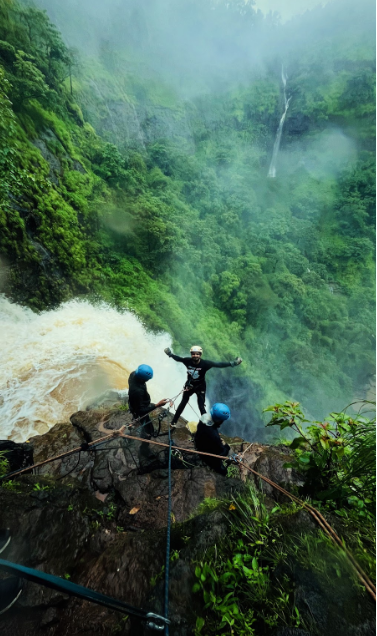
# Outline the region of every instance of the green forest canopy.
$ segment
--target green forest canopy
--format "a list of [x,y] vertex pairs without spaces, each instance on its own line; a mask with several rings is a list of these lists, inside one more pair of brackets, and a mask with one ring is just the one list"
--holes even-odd
[[[221,396],[233,409],[239,435],[253,424],[253,436],[260,439],[261,409],[268,403],[293,397],[317,418],[352,401],[374,371],[374,247],[375,208],[374,105],[375,85],[372,4],[364,1],[360,12],[349,3],[334,2],[286,25],[255,12],[252,3],[207,3],[184,0],[185,14],[175,15],[176,40],[167,39],[168,22],[158,23],[152,5],[137,9],[131,1],[103,27],[103,39],[94,40],[102,15],[91,15],[85,2],[81,3],[71,28],[69,6],[46,1],[45,6],[62,26],[64,39],[43,10],[25,3],[0,0],[0,250],[8,274],[4,290],[16,300],[37,310],[52,307],[73,296],[86,295],[135,310],[151,329],[167,329],[174,337],[177,352],[184,352],[194,341],[202,344],[208,357],[229,359],[240,354],[246,362],[235,374],[211,378],[210,397]],[[287,91],[291,96],[276,179],[266,178],[276,131],[282,112],[281,63],[288,69]],[[193,37],[199,20],[204,25],[192,50],[177,45]],[[79,34],[92,33],[85,50]],[[238,34],[237,49],[228,46]]]

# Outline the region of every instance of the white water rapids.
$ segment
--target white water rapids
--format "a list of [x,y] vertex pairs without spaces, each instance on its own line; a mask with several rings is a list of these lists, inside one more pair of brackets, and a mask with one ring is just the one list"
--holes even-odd
[[280,120],[274,144],[272,157],[268,173],[268,177],[272,178],[276,178],[276,164],[281,142],[282,133],[291,98],[290,96],[287,100],[286,91],[287,76],[284,71],[284,66],[282,66],[282,81],[284,93],[284,103],[285,109]]
[[66,421],[72,413],[83,408],[108,389],[128,389],[128,375],[140,364],[149,364],[154,370],[154,377],[148,384],[148,389],[154,402],[162,398],[175,396],[182,388],[186,376],[184,367],[168,358],[164,353],[164,348],[171,345],[171,337],[166,333],[155,335],[148,333],[135,315],[130,312],[121,313],[106,304],[92,305],[85,301],[73,300],[62,305],[57,309],[37,314],[28,309],[11,303],[0,294],[0,327],[1,331],[0,358],[0,439],[8,438],[18,442],[23,441],[34,435],[46,432],[57,422]]

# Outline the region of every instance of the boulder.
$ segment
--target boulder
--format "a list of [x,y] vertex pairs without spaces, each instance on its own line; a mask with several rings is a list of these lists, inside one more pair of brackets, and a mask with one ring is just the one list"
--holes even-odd
[[[36,462],[77,449],[81,450],[36,469],[37,474],[26,474],[0,488],[0,527],[10,529],[12,539],[2,558],[60,576],[131,604],[162,614],[164,610],[164,576],[168,506],[167,435],[170,416],[155,422],[156,441],[166,446],[151,446],[141,428],[124,408],[106,408],[97,405],[93,410],[76,412],[70,422],[58,423],[46,434],[32,438],[29,444]],[[179,453],[173,456],[169,607],[172,636],[193,636],[196,617],[203,614],[202,596],[191,592],[195,577],[195,564],[209,548],[219,544],[230,528],[223,509],[218,509],[216,500],[227,500],[247,487],[246,481],[255,482],[266,494],[266,507],[273,508],[276,494],[270,486],[244,469],[233,471],[233,477],[224,477],[213,472],[195,455]],[[0,618],[1,636],[63,636],[67,634],[143,636],[152,632],[139,620],[28,582],[16,604]],[[273,636],[372,636],[374,623],[369,599],[359,595],[347,580],[336,581],[339,594],[325,589],[316,573],[306,571],[298,561],[290,565],[294,575],[296,603],[305,619],[305,629],[278,628]],[[284,465],[291,457],[287,448],[245,443],[242,439],[227,439],[234,452],[244,452],[244,464],[288,488],[298,488],[301,478]],[[314,521],[306,511],[301,510],[281,518],[284,535],[298,536],[317,530]],[[184,449],[193,449],[191,435],[181,419],[173,434],[174,444]],[[120,429],[138,440],[122,437],[116,432]],[[101,440],[98,446],[88,450],[87,443]],[[310,630],[314,619],[317,631]]]
[[[286,466],[292,459],[292,455],[287,447],[268,447],[262,452],[256,460],[254,466],[255,471],[286,489],[296,492],[298,488],[303,486],[304,482],[302,476],[298,474],[295,470]],[[287,502],[287,497],[257,476],[254,476],[255,483],[260,490],[277,501],[282,502]]]

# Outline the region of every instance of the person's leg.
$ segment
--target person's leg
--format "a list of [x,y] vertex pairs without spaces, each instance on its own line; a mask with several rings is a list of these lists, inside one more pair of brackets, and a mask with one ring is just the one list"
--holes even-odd
[[201,415],[202,415],[206,413],[205,398],[205,390],[203,390],[197,392],[197,397],[198,405]]
[[154,432],[154,427],[149,415],[146,415],[146,416],[142,418],[140,422],[143,426],[141,430],[141,437],[148,437],[153,436]]
[[[139,458],[140,466],[144,466],[156,457],[154,450],[156,447],[153,446],[146,442],[143,442],[139,449]],[[154,429],[152,421],[150,419],[149,415],[145,415],[140,421],[140,424],[143,425],[140,431],[139,436],[144,439],[148,440],[153,437]]]
[[182,413],[188,402],[190,397],[192,396],[193,392],[192,390],[184,390],[183,394],[182,399],[174,415],[172,422],[172,424],[176,424],[179,418]]
[[224,476],[228,475],[227,474],[227,466],[225,466],[222,460],[218,458],[214,458],[206,456],[202,456],[203,461],[212,469],[216,472]]

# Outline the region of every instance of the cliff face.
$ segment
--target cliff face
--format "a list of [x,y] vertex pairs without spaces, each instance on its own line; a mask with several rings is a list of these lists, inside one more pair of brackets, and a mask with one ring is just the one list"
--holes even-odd
[[[38,469],[38,475],[21,477],[11,490],[1,487],[1,526],[12,530],[12,542],[6,554],[7,559],[65,577],[136,605],[162,611],[160,583],[153,585],[153,579],[162,580],[162,569],[165,559],[167,508],[167,475],[165,450],[138,442],[113,439],[96,452],[76,454]],[[173,528],[172,551],[184,549],[185,557],[178,560],[172,569],[171,598],[171,612],[182,634],[190,633],[189,629],[195,622],[195,609],[192,605],[191,590],[194,580],[191,560],[225,532],[224,521],[219,513],[195,515],[201,503],[208,497],[226,497],[244,487],[241,480],[225,478],[189,459],[186,465],[174,459],[177,468],[173,472]],[[121,616],[90,604],[66,598],[57,593],[29,583],[23,593],[21,604],[4,615],[3,634],[49,633],[108,634],[117,629],[122,633],[140,633],[140,625],[130,626],[121,621]],[[131,422],[130,413],[120,410],[100,409],[73,414],[69,423],[60,423],[44,435],[31,439],[35,462],[63,453],[88,441],[93,441]],[[189,430],[180,427],[174,434],[174,443],[192,448]],[[252,462],[264,449],[255,444],[247,455]],[[166,423],[159,439],[166,443]]]
[[[163,567],[165,561],[168,487],[166,449],[143,442],[114,438],[95,451],[76,454],[37,469],[38,474],[19,477],[13,485],[0,488],[0,526],[11,528],[12,541],[2,558],[66,578],[139,607],[163,613]],[[241,472],[235,477],[223,477],[213,472],[195,457],[187,454],[184,458],[174,455],[172,478],[172,512],[171,571],[169,593],[171,626],[170,633],[175,636],[188,636],[195,632],[196,616],[205,614],[199,595],[191,593],[195,580],[195,567],[207,550],[221,544],[229,530],[227,515],[215,506],[215,499],[228,500],[246,490],[249,477]],[[43,634],[58,636],[66,634],[143,634],[145,628],[138,620],[126,619],[115,612],[58,593],[28,582],[17,604],[1,618],[1,629],[4,636]],[[295,571],[296,594],[303,612],[312,617],[313,631],[288,631],[282,626],[273,634],[329,634],[373,634],[373,607],[367,598],[350,587],[346,594],[343,588],[335,606],[330,593],[321,588],[313,572],[297,567]],[[73,414],[70,422],[58,424],[46,434],[30,439],[35,463],[72,449],[130,423],[131,415],[122,409],[100,408]],[[274,480],[292,487],[299,484],[299,477],[284,467],[289,449],[253,444],[249,446],[239,439],[232,439],[232,451],[246,450],[244,462]],[[315,533],[316,529],[304,510],[295,510],[283,521],[284,533],[288,536]],[[174,432],[174,443],[182,447],[192,448],[191,435],[182,422]],[[265,494],[266,505],[271,509],[276,503],[272,489]],[[167,423],[164,419],[158,441],[166,442]],[[344,610],[348,604],[352,609],[352,616]]]

